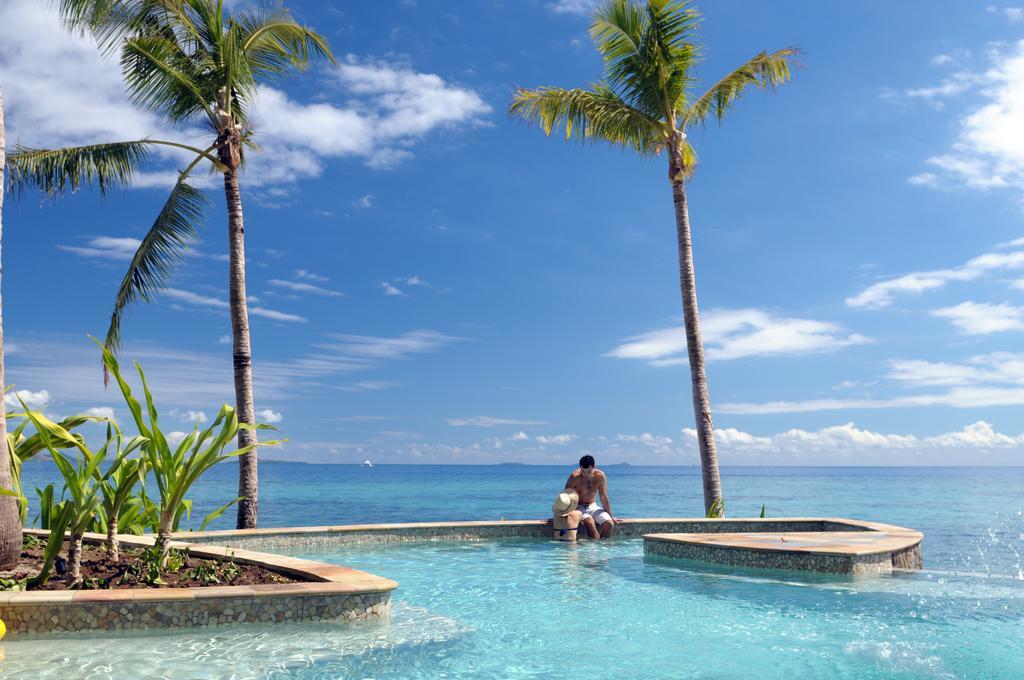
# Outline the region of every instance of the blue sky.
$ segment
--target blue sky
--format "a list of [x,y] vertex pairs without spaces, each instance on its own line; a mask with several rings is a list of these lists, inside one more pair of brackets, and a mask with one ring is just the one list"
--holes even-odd
[[[583,86],[599,78],[600,64],[586,34],[591,3],[584,0],[488,1],[384,0],[377,2],[289,2],[297,16],[328,35],[340,63],[264,89],[256,113],[263,149],[243,176],[257,409],[291,441],[267,456],[313,462],[570,462],[586,451],[606,463],[693,464],[697,459],[683,343],[672,208],[664,158],[640,159],[617,149],[568,145],[504,116],[514,86]],[[776,94],[750,93],[722,126],[690,131],[702,163],[689,189],[710,382],[723,464],[1019,464],[1023,442],[1024,354],[1018,351],[1024,325],[1024,6],[958,2],[834,3],[704,3],[702,78],[712,81],[761,50],[800,45],[804,67]],[[102,335],[127,259],[163,201],[176,158],[165,157],[131,189],[103,199],[84,192],[52,205],[30,194],[4,204],[4,321],[8,344],[8,379],[32,403],[58,416],[88,409],[126,416],[115,393],[103,390],[98,357],[86,334]],[[169,130],[125,101],[116,63],[102,60],[86,40],[60,32],[45,2],[6,0],[0,8],[0,82],[5,90],[9,145],[51,146],[163,135],[203,141],[194,130]],[[144,363],[172,431],[231,400],[225,221],[218,184],[209,179],[212,208],[201,241],[158,304],[137,307],[125,326],[125,357]]]

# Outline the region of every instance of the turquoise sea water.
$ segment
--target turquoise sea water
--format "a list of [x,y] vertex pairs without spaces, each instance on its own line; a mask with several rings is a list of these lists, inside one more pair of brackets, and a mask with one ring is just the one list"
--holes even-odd
[[[6,643],[1,673],[11,677],[392,678],[482,677],[913,678],[1024,678],[1024,583],[1019,579],[1024,545],[1024,469],[725,468],[729,515],[756,515],[764,502],[769,515],[833,515],[886,521],[924,530],[926,573],[862,580],[707,569],[644,559],[639,540],[573,545],[528,541],[337,548],[304,556],[353,566],[399,580],[391,625],[236,627],[147,636]],[[503,466],[496,467],[332,466],[267,464],[262,467],[263,525],[542,517],[570,468]],[[622,516],[680,516],[700,514],[699,472],[694,468],[607,467],[615,513]],[[199,491],[196,504],[213,507],[231,490],[233,467],[223,467]],[[949,570],[966,570],[991,576],[953,576]]]

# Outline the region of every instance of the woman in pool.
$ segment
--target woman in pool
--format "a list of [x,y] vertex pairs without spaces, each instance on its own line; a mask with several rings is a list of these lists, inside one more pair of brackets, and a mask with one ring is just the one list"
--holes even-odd
[[565,489],[557,495],[552,507],[553,517],[552,523],[554,540],[573,542],[577,540],[577,531],[582,520],[582,512],[577,509],[579,499],[576,491],[571,489]]

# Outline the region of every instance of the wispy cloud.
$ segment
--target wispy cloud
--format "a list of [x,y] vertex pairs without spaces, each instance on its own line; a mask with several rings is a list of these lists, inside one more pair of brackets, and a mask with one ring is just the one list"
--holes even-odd
[[388,360],[406,359],[413,355],[431,352],[465,339],[431,330],[415,330],[393,337],[387,337],[345,334],[333,334],[329,336],[338,342],[315,345],[318,347],[332,350],[340,354],[362,358]]
[[564,14],[574,14],[584,16],[589,15],[601,4],[601,0],[556,0],[547,6],[554,12]]
[[141,243],[139,239],[124,237],[117,237],[101,236],[90,239],[85,246],[73,246],[58,244],[58,248],[84,257],[120,261],[130,261]]
[[458,427],[492,427],[515,426],[530,426],[547,425],[547,421],[530,420],[489,416],[475,416],[471,417],[446,418],[446,422],[450,425]]
[[[227,300],[221,298],[198,294],[193,292],[175,288],[167,288],[162,292],[165,296],[177,301],[194,306],[228,310],[229,306]],[[249,315],[282,322],[297,323],[304,323],[308,319],[298,315],[257,306],[249,306],[248,311]]]
[[566,433],[567,434],[549,435],[539,435],[534,438],[536,442],[542,445],[562,445],[567,444],[578,439],[578,435]]
[[304,269],[299,269],[294,272],[296,278],[306,281],[310,281],[316,283],[323,283],[329,280],[327,277],[321,276]]
[[[868,343],[870,339],[860,334],[848,333],[838,324],[823,321],[775,316],[765,311],[755,309],[719,310],[704,312],[701,322],[707,358],[714,360],[724,360],[758,356],[785,355],[800,355],[812,352],[831,352],[846,347]],[[687,364],[685,335],[681,326],[652,331],[628,338],[605,355],[617,358],[646,360],[656,366]]]
[[357,393],[361,392],[374,391],[386,389],[396,386],[396,383],[391,381],[371,380],[337,385],[337,389],[341,391]]
[[296,282],[279,279],[271,279],[268,283],[272,286],[299,293],[305,293],[322,296],[337,297],[341,297],[345,295],[337,291],[327,289],[315,284],[306,282]]
[[884,279],[869,286],[857,294],[846,299],[846,305],[856,308],[879,309],[889,306],[898,295],[907,294],[915,294],[940,289],[952,282],[961,282],[972,281],[994,272],[1004,270],[1016,270],[1024,268],[1024,250],[1005,253],[995,252],[983,254],[953,268],[914,272]]
[[381,282],[381,286],[386,296],[400,296],[404,297],[406,294],[395,286],[387,282]]
[[1017,307],[1006,304],[977,303],[972,301],[967,301],[957,305],[936,310],[931,313],[935,316],[947,319],[962,332],[969,335],[985,335],[1000,332],[1018,330],[1024,330],[1024,307]]

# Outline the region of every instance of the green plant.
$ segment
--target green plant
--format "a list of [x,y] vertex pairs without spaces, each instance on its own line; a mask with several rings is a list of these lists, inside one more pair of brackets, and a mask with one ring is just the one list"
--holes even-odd
[[[17,418],[23,419],[14,429],[7,432],[7,441],[12,481],[12,493],[18,500],[20,517],[23,526],[27,518],[28,508],[28,501],[24,494],[22,483],[22,467],[24,462],[32,458],[46,447],[38,433],[31,436],[25,436],[24,431],[31,421],[22,413],[6,413],[8,421]],[[103,419],[95,416],[75,415],[60,421],[59,425],[69,432],[87,422]],[[80,438],[78,434],[73,436]],[[69,448],[69,445],[61,448]]]
[[144,437],[138,436],[132,438],[125,444],[123,435],[114,422],[108,420],[104,452],[109,447],[114,446],[115,460],[121,463],[113,465],[102,477],[96,472],[102,496],[99,517],[101,528],[106,534],[106,544],[109,558],[116,563],[120,558],[119,542],[117,537],[122,513],[127,506],[136,485],[142,483],[146,474],[147,460],[142,457],[131,459],[126,457],[139,449],[146,441]]
[[720,518],[724,517],[725,510],[724,501],[721,499],[716,499],[706,513],[706,518],[711,519]]
[[[27,582],[27,587],[31,588],[44,583],[49,579],[55,562],[63,545],[66,530],[72,518],[73,509],[70,503],[65,502],[47,507],[49,533],[45,547],[43,564],[40,572]],[[48,486],[52,501],[53,484]]]
[[[39,412],[30,410],[22,404],[25,409],[26,417],[33,423],[42,441],[62,475],[64,483],[65,507],[70,509],[70,516],[67,528],[70,534],[68,554],[68,581],[75,586],[81,582],[81,563],[82,537],[94,521],[102,506],[101,483],[105,476],[100,474],[99,468],[107,456],[111,443],[110,439],[96,452],[91,451],[82,440]],[[114,474],[128,453],[119,451],[111,465],[107,476]],[[77,450],[73,459],[69,459],[59,448],[73,448]],[[53,493],[49,492],[49,501],[52,506]]]
[[[274,429],[266,425],[249,425],[239,422],[235,409],[227,405],[223,406],[210,426],[200,432],[197,425],[173,448],[159,426],[158,412],[141,366],[136,365],[145,397],[145,412],[142,405],[134,396],[130,387],[123,377],[116,356],[97,341],[102,348],[104,365],[117,382],[141,436],[145,439],[141,449],[157,485],[158,498],[154,503],[158,519],[156,547],[162,555],[167,556],[170,537],[181,517],[191,506],[186,496],[193,484],[214,465],[252,450],[255,444],[224,453],[224,449],[236,436],[240,429]],[[201,528],[220,515],[241,498],[235,498],[206,516]],[[281,443],[277,441],[262,442],[260,446],[271,446]]]

